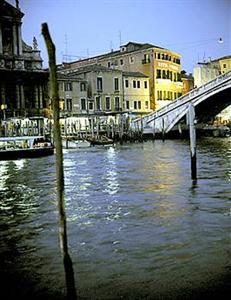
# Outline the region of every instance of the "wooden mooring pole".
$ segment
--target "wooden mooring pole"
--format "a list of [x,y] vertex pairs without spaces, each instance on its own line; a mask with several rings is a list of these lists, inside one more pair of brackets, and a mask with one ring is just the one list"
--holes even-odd
[[189,104],[188,113],[189,132],[190,139],[190,143],[191,161],[191,179],[194,181],[198,180],[197,179],[197,172],[196,153],[196,139],[195,120],[195,108],[193,104],[191,103]]
[[50,83],[54,123],[53,131],[54,133],[54,142],[56,150],[56,170],[57,192],[57,203],[59,215],[59,234],[60,246],[63,257],[63,261],[64,265],[66,282],[67,294],[67,300],[77,300],[74,277],[74,273],[71,259],[68,252],[67,230],[66,223],[66,219],[64,197],[64,180],[63,159],[62,144],[61,137],[61,133],[59,121],[59,100],[57,78],[56,65],[55,50],[55,46],[52,41],[49,31],[47,23],[42,23],[42,34],[44,38],[46,45],[48,53],[49,61]]
[[165,139],[165,122],[163,117],[162,119],[162,140],[164,143]]

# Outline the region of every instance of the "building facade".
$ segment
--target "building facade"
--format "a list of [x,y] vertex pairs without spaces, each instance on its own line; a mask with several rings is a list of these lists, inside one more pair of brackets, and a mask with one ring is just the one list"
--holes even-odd
[[135,116],[145,114],[151,112],[150,105],[149,77],[139,72],[123,72],[123,110],[124,112],[128,112],[134,115]]
[[199,87],[202,85],[203,85],[217,77],[220,73],[219,66],[216,65],[216,67],[208,63],[198,63],[196,67],[195,65],[193,72],[194,82],[195,87]]
[[188,93],[189,92],[193,89],[194,89],[194,79],[192,75],[192,74],[187,75],[186,72],[184,74],[184,70],[181,74],[181,78],[183,86],[182,93],[183,95]]
[[3,0],[0,3],[0,98],[1,118],[5,117],[20,116],[29,116],[42,115],[46,112],[47,104],[47,92],[48,72],[42,70],[42,61],[36,39],[33,40],[33,47],[29,46],[22,40],[21,27],[24,14],[20,11],[19,6],[15,7]]
[[88,97],[87,94],[88,86],[88,82],[84,79],[82,79],[77,76],[71,75],[67,76],[63,74],[58,73],[58,77],[57,75],[58,81],[59,92],[60,104],[60,115],[63,116],[74,116],[83,115],[88,113],[88,108],[87,101]]
[[[79,94],[75,97],[79,97],[81,102],[77,108],[79,113],[96,114],[114,113],[118,113],[122,112],[123,106],[123,100],[122,71],[118,70],[110,69],[102,66],[96,65],[82,67],[76,70],[63,70],[58,72],[64,77],[66,81],[71,81],[74,77],[78,77],[82,82],[86,82],[86,96],[85,98]],[[75,93],[80,93],[77,89]],[[81,87],[81,81],[80,84]]]
[[167,49],[150,44],[145,44],[130,42],[125,45],[121,46],[119,50],[94,57],[66,64],[65,68],[78,68],[84,65],[99,64],[106,67],[129,72],[139,72],[144,74],[149,77],[150,97],[150,109],[155,110],[165,105],[182,95],[183,85],[181,79],[181,64],[180,60],[181,56],[175,52],[171,51]]

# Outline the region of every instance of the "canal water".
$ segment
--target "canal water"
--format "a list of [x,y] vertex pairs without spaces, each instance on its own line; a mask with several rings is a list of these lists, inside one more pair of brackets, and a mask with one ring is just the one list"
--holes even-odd
[[[65,152],[64,159],[66,188],[65,193],[69,246],[74,268],[78,299],[206,299],[216,295],[218,299],[227,299],[230,292],[231,266],[230,258],[231,252],[230,228],[231,222],[231,138],[205,138],[198,141],[197,153],[198,165],[198,181],[196,185],[192,185],[190,174],[189,145],[187,140],[171,140],[119,145],[112,147],[95,147]],[[42,158],[0,162],[0,267],[2,299],[64,299],[65,291],[65,281],[61,255],[59,248],[57,224],[57,213],[55,201],[55,177],[54,156]]]

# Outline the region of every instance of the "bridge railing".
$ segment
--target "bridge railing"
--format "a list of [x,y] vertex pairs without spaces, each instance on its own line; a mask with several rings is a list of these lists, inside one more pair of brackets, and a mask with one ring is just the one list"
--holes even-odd
[[[183,105],[189,101],[196,96],[201,95],[206,92],[220,84],[220,83],[230,79],[231,77],[231,70],[227,72],[222,74],[208,82],[202,86],[199,87],[194,89],[188,93],[180,97],[156,111],[149,114],[142,118],[144,122],[145,120],[149,122],[149,119],[153,120],[157,118],[178,107]],[[132,121],[135,123],[138,122],[142,119],[139,118]]]

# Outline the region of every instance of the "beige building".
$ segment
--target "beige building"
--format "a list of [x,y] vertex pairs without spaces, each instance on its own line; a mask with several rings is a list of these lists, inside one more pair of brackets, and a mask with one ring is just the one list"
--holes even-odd
[[76,76],[80,79],[87,81],[87,97],[86,102],[84,106],[80,105],[79,109],[82,114],[85,107],[88,114],[102,114],[106,112],[111,113],[117,113],[122,111],[123,103],[122,104],[123,98],[122,73],[122,71],[118,70],[110,69],[102,66],[96,65],[82,67],[76,70],[73,69],[63,70],[61,72],[66,78]]
[[208,63],[198,63],[196,67],[195,65],[193,72],[194,82],[195,87],[199,87],[214,79],[215,78],[220,75],[220,71],[218,67],[210,64]]
[[173,100],[182,95],[183,85],[181,79],[181,65],[180,60],[181,56],[177,53],[161,47],[146,43],[143,44],[139,43],[130,42],[125,45],[122,45],[119,50],[109,52],[109,53],[86,59],[73,62],[65,65],[66,68],[79,68],[82,66],[96,64],[111,68],[128,72],[140,72],[149,77],[150,97],[150,108],[153,110],[157,109],[169,103],[169,101]]
[[123,89],[124,87],[123,96],[123,110],[124,112],[128,112],[134,114],[134,116],[145,114],[151,112],[150,107],[150,99],[149,82],[149,78],[143,74],[139,72],[123,72]]
[[70,74],[66,75],[58,73],[58,82],[60,102],[60,110],[61,116],[78,116],[79,114],[83,115],[88,113],[87,96],[88,83],[86,80]]

